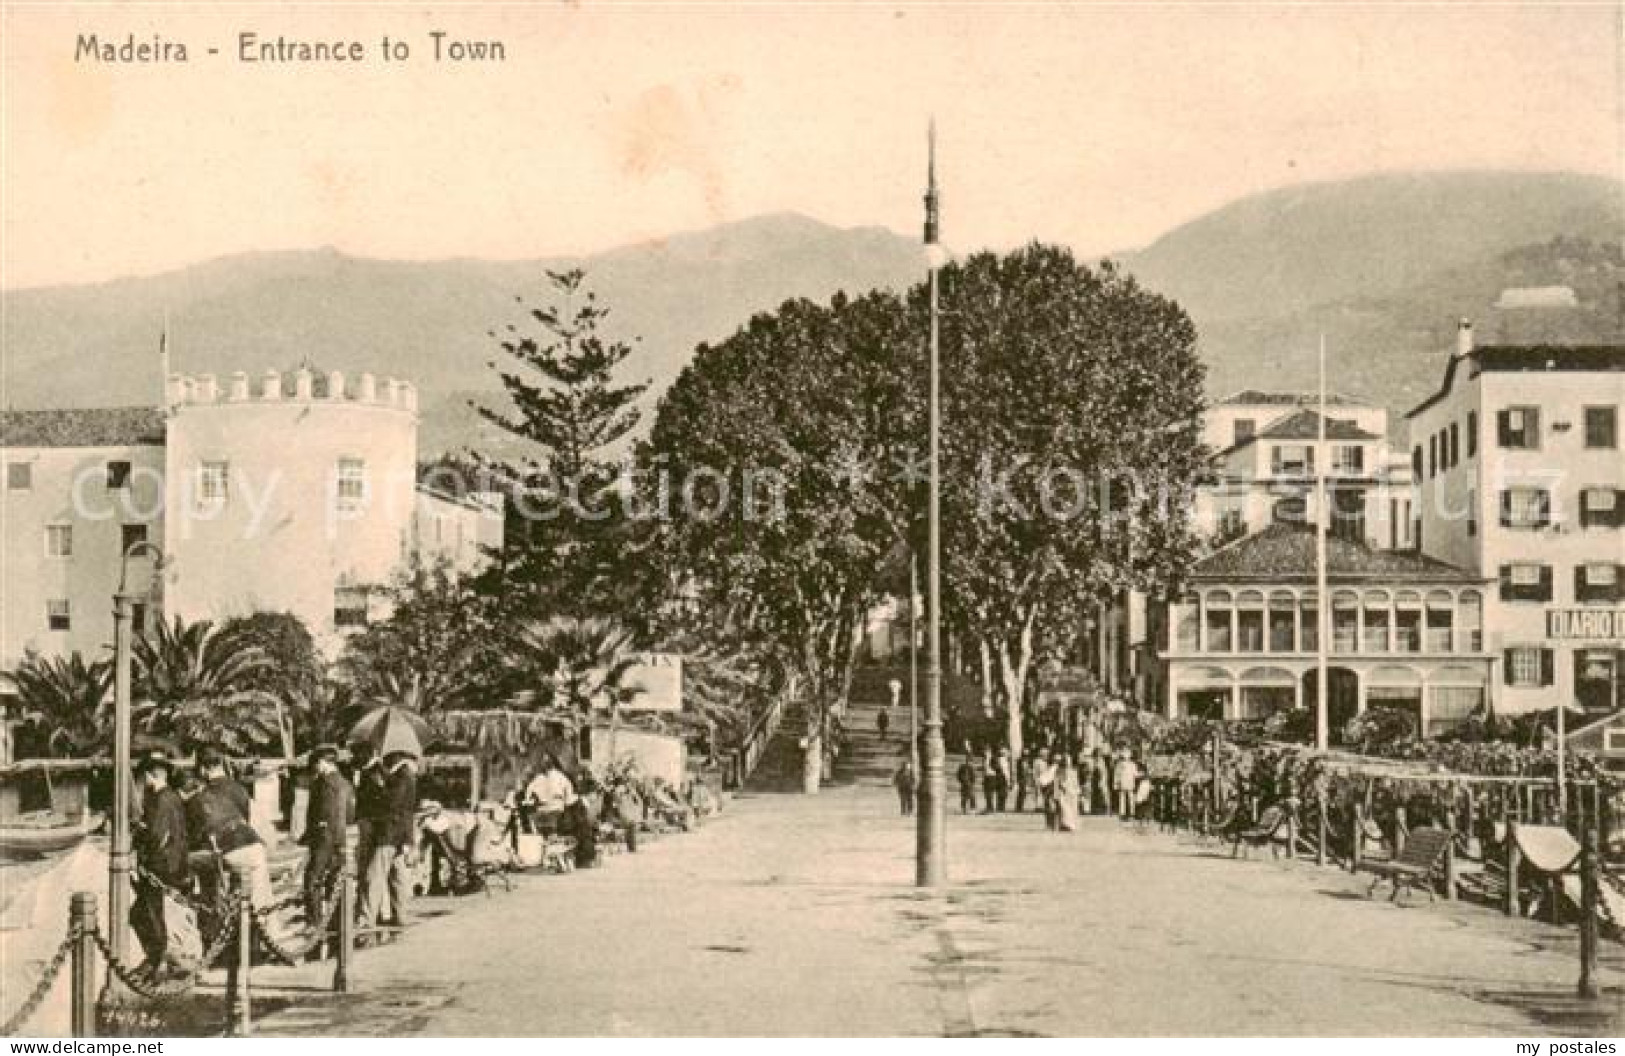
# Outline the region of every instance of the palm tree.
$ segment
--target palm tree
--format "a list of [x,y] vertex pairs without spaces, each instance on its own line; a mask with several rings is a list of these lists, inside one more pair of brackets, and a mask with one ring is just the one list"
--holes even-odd
[[610,761],[614,759],[621,708],[642,692],[640,687],[626,685],[626,676],[639,661],[632,632],[615,620],[606,618],[557,617],[519,629],[515,643],[522,660],[554,706],[567,709],[584,724],[590,723],[593,709],[604,706],[610,713]]
[[219,634],[210,620],[187,624],[178,616],[170,623],[159,622],[155,633],[135,640],[134,655],[137,700],[131,717],[143,734],[173,738],[190,747],[212,745],[236,755],[256,754],[282,740],[286,752],[291,732],[284,717],[283,702],[274,694],[256,686],[271,662],[264,652]]
[[105,751],[111,740],[110,690],[113,677],[112,665],[107,659],[88,661],[77,651],[65,657],[45,657],[30,649],[14,671],[2,676],[18,696],[23,723],[46,754],[81,758]]

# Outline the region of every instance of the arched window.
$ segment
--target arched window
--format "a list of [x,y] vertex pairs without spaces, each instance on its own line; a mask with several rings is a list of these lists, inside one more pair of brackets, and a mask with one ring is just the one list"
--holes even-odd
[[1268,610],[1268,650],[1273,653],[1291,652],[1294,648],[1294,631],[1296,616],[1296,606],[1294,596],[1288,591],[1274,591],[1269,595]]
[[1314,590],[1308,590],[1301,594],[1299,600],[1299,650],[1305,652],[1315,652],[1318,648],[1319,627],[1318,596]]
[[1394,649],[1403,652],[1419,652],[1422,647],[1422,597],[1417,591],[1403,590],[1396,593],[1394,607]]
[[1331,609],[1332,623],[1332,639],[1334,651],[1340,653],[1355,653],[1359,651],[1360,644],[1358,640],[1358,620],[1359,598],[1353,591],[1339,590],[1332,595]]
[[1233,633],[1234,613],[1232,597],[1228,591],[1217,590],[1208,592],[1204,600],[1203,613],[1206,631],[1206,652],[1231,652],[1234,648],[1234,637]]
[[1243,652],[1263,652],[1265,636],[1264,630],[1265,620],[1264,605],[1265,601],[1263,593],[1256,590],[1243,590],[1237,596],[1237,650]]
[[1457,648],[1464,651],[1477,652],[1482,650],[1482,596],[1479,591],[1470,589],[1461,592],[1457,601],[1457,613],[1460,632],[1456,639]]
[[1446,653],[1454,649],[1453,641],[1455,602],[1448,591],[1436,590],[1428,592],[1425,603],[1426,629],[1426,641],[1425,648],[1427,652]]
[[1201,616],[1199,599],[1193,594],[1184,598],[1174,606],[1173,620],[1175,628],[1176,649],[1182,653],[1194,653],[1200,649],[1199,633]]
[[1387,591],[1380,590],[1367,591],[1363,599],[1364,637],[1362,647],[1365,652],[1382,653],[1391,650],[1390,636],[1391,622],[1391,598]]

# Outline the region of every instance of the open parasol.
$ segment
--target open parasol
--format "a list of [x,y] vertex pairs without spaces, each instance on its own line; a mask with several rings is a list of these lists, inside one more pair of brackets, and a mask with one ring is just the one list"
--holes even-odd
[[424,753],[424,746],[433,739],[429,724],[417,713],[394,705],[386,705],[374,709],[361,718],[350,731],[347,739],[350,744],[364,743],[372,747],[380,758],[399,751],[421,759]]

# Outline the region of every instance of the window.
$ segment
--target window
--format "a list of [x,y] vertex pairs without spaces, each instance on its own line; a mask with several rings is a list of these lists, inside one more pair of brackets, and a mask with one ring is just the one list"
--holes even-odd
[[1482,597],[1477,591],[1465,591],[1459,596],[1458,611],[1461,634],[1458,640],[1458,646],[1470,652],[1478,652],[1483,648],[1482,633]]
[[1453,632],[1455,605],[1450,593],[1442,591],[1433,591],[1428,594],[1426,601],[1426,652],[1447,653],[1454,649]]
[[366,484],[364,460],[357,458],[341,458],[338,462],[336,484],[336,497],[338,505],[341,509],[356,509],[365,501]]
[[1237,598],[1237,650],[1243,652],[1260,652],[1264,650],[1265,628],[1264,595],[1257,591],[1242,591]]
[[1482,686],[1430,686],[1427,731],[1427,736],[1436,736],[1462,724],[1484,707],[1485,691]]
[[1390,650],[1390,611],[1388,594],[1382,591],[1374,591],[1365,598],[1363,606],[1364,612],[1364,637],[1361,650],[1368,652],[1386,652]]
[[1582,603],[1600,602],[1613,603],[1621,600],[1619,566],[1611,563],[1593,563],[1575,566],[1575,601]]
[[47,556],[61,558],[71,557],[73,553],[73,530],[71,525],[50,525],[45,528],[46,548]]
[[1414,591],[1402,591],[1397,595],[1394,614],[1394,648],[1401,652],[1419,652],[1422,648],[1422,598]]
[[1277,653],[1288,653],[1294,650],[1294,630],[1296,618],[1296,601],[1290,592],[1277,591],[1270,594],[1268,613],[1268,650]]
[[1513,487],[1501,491],[1501,515],[1500,522],[1503,527],[1527,529],[1545,528],[1550,522],[1550,495],[1546,489],[1535,487]]
[[1422,449],[1419,444],[1413,447],[1412,458],[1412,466],[1413,478],[1417,481],[1423,480],[1423,467],[1424,469]]
[[198,477],[198,499],[201,504],[224,504],[229,498],[229,464],[224,461],[205,461],[199,464]]
[[1206,652],[1230,652],[1232,648],[1232,633],[1233,613],[1231,596],[1226,592],[1218,591],[1208,595],[1204,607],[1204,617],[1206,629]]
[[131,462],[122,460],[115,460],[107,462],[106,469],[106,487],[110,490],[128,488],[131,468]]
[[1537,408],[1525,406],[1507,408],[1499,411],[1497,421],[1497,430],[1500,447],[1510,449],[1534,450],[1539,448],[1539,412]]
[[1501,566],[1499,576],[1501,601],[1525,601],[1544,602],[1552,600],[1552,570],[1548,565],[1530,562],[1520,562]]
[[55,632],[67,631],[71,630],[71,621],[70,604],[67,599],[51,599],[46,602],[46,616],[48,630]]
[[1272,448],[1272,471],[1278,475],[1308,475],[1314,473],[1314,447],[1307,445],[1277,445]]
[[1195,653],[1199,648],[1200,609],[1195,599],[1190,599],[1175,607],[1175,625],[1177,650],[1182,653]]
[[32,484],[32,464],[25,462],[9,462],[6,467],[6,473],[7,489],[13,491],[24,491],[31,490]]
[[1333,473],[1343,475],[1359,475],[1363,472],[1364,464],[1364,448],[1360,445],[1339,445],[1333,448]]
[[1311,591],[1300,598],[1299,621],[1299,650],[1306,652],[1312,652],[1318,649],[1318,614],[1317,599]]
[[1358,633],[1358,597],[1352,593],[1340,591],[1332,596],[1332,641],[1333,651],[1339,653],[1354,653],[1359,651]]
[[1438,467],[1438,435],[1429,436],[1428,461],[1428,478],[1430,479],[1437,475]]
[[1549,686],[1553,684],[1553,650],[1532,646],[1517,646],[1505,650],[1503,659],[1505,683],[1510,687],[1534,687]]
[[127,553],[135,544],[147,542],[148,537],[148,526],[144,524],[124,524],[121,529],[121,553]]
[[1449,464],[1452,469],[1459,463],[1460,443],[1459,424],[1453,421],[1449,426],[1448,441],[1449,455]]
[[1621,515],[1621,494],[1612,487],[1583,487],[1580,496],[1580,526],[1585,527],[1619,527],[1625,520]]
[[1585,440],[1585,447],[1595,449],[1614,449],[1617,445],[1617,412],[1614,406],[1593,406],[1584,408]]
[[1466,453],[1469,458],[1476,456],[1477,447],[1478,421],[1476,411],[1470,411],[1467,416],[1467,447]]
[[1233,430],[1233,444],[1238,445],[1254,436],[1256,428],[1255,420],[1248,418],[1239,418],[1234,421]]
[[1476,489],[1469,489],[1466,494],[1466,532],[1468,537],[1476,537],[1478,533],[1478,510]]
[[338,628],[353,628],[366,626],[368,622],[368,590],[363,587],[337,587],[334,593],[334,625]]

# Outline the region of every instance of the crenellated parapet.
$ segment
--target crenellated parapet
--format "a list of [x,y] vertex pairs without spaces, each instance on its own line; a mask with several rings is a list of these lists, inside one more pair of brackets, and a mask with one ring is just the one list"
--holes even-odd
[[167,402],[170,407],[240,403],[269,403],[282,402],[362,405],[397,409],[412,414],[418,410],[418,391],[411,382],[388,376],[379,377],[369,372],[350,374],[340,371],[317,371],[301,368],[291,371],[268,370],[255,376],[241,370],[222,377],[212,373],[170,374],[166,384]]

